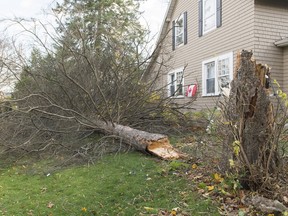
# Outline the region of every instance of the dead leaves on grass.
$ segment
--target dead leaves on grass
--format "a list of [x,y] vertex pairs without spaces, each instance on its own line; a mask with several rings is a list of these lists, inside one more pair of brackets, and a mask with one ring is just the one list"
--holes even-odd
[[[283,214],[277,214],[273,212],[269,213],[265,213],[253,206],[251,199],[255,196],[260,194],[258,193],[247,190],[243,190],[237,176],[221,175],[218,173],[220,162],[219,160],[221,156],[217,155],[215,151],[217,152],[217,146],[222,146],[222,143],[217,143],[221,145],[215,145],[215,139],[211,140],[209,137],[200,135],[199,137],[194,134],[193,136],[189,136],[182,139],[176,144],[179,149],[186,153],[190,153],[192,158],[187,161],[191,166],[189,171],[182,174],[188,177],[195,185],[195,190],[203,197],[219,204],[219,213],[222,215],[255,216],[270,215],[268,216],[279,215],[288,216],[288,214],[285,210]],[[275,196],[271,199],[277,199],[281,202],[288,207],[288,174],[288,165],[283,172],[281,186],[278,186],[277,191],[270,192]],[[238,155],[240,151],[238,141],[233,142],[233,151],[235,155]],[[229,164],[231,168],[236,166],[234,159],[230,159]],[[282,164],[288,164],[288,157],[286,161]]]
[[267,215],[273,216],[274,215],[283,215],[288,214],[285,212],[281,214],[276,214],[277,211],[273,211],[273,209],[269,212],[270,211],[263,212],[263,209],[259,208],[252,203],[251,200],[253,197],[258,196],[257,192],[252,192],[247,190],[243,190],[237,178],[233,176],[226,174],[224,176],[214,171],[216,169],[212,167],[212,165],[201,163],[198,160],[198,164],[204,164],[202,165],[198,165],[196,169],[191,169],[188,175],[191,180],[197,185],[196,189],[200,195],[207,199],[211,199],[219,204],[218,212],[222,215],[236,215],[241,216],[250,215],[254,216]]
[[220,204],[218,210],[221,215],[237,215],[242,212],[245,213],[250,212],[249,208],[244,205],[241,201],[241,194],[243,194],[243,191],[241,191],[235,179],[225,179],[225,177],[218,173],[209,174],[207,168],[203,167],[199,167],[197,173],[191,173],[189,177],[197,186],[198,193],[202,196],[207,199],[211,199],[216,202]]

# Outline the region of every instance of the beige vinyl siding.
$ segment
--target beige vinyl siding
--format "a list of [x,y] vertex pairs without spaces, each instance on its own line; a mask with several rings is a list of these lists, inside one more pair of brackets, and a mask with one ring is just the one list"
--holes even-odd
[[287,93],[288,93],[288,47],[285,47],[283,53],[284,53],[283,57],[284,67],[283,65],[284,70],[284,74],[283,72],[284,76],[283,91]]
[[288,78],[286,74],[284,74],[284,60],[283,55],[284,49],[274,45],[274,42],[282,39],[282,37],[288,37],[288,8],[277,6],[277,3],[270,7],[268,4],[260,3],[256,2],[255,7],[255,46],[254,55],[256,60],[260,63],[267,64],[271,67],[271,74],[272,78],[276,79],[281,86],[285,84],[284,88],[287,89],[288,85]]
[[[254,1],[248,0],[222,0],[222,26],[198,38],[198,1],[196,0],[191,1],[183,0],[178,0],[170,22],[170,28],[172,28],[172,21],[176,19],[183,12],[187,11],[188,21],[188,44],[176,48],[175,51],[172,51],[171,44],[172,38],[171,33],[167,38],[167,44],[170,44],[170,54],[174,57],[169,63],[171,70],[187,65],[184,76],[185,78],[185,92],[187,87],[186,85],[194,83],[198,80],[200,85],[198,89],[199,95],[194,107],[200,109],[210,107],[214,107],[218,97],[201,97],[202,89],[202,62],[208,59],[231,52],[234,54],[234,63],[237,52],[243,49],[254,50],[254,22]],[[162,80],[165,86],[167,83],[167,74],[170,70],[167,70]],[[175,99],[179,102],[183,101],[183,99]],[[192,99],[185,98],[186,101]]]

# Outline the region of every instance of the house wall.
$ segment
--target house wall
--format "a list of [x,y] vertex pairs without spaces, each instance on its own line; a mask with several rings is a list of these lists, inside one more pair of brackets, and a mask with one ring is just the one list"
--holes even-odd
[[[273,79],[276,79],[283,89],[287,91],[288,89],[288,81],[287,68],[286,69],[286,75],[284,72],[284,59],[283,57],[284,49],[280,47],[276,47],[273,42],[280,40],[284,37],[288,37],[288,5],[283,5],[280,0],[279,3],[276,1],[272,4],[268,2],[256,0],[255,5],[255,42],[254,57],[258,63],[268,64],[271,68],[271,75]],[[285,49],[286,57],[286,61],[287,62],[287,48]],[[285,62],[285,68],[287,65]]]
[[[198,79],[199,87],[199,96],[194,106],[197,109],[201,109],[215,106],[215,103],[218,99],[218,97],[201,97],[202,87],[202,61],[224,54],[231,52],[234,54],[234,63],[237,52],[243,49],[254,50],[254,22],[254,2],[250,0],[222,0],[222,26],[200,37],[198,35],[198,1],[178,0],[170,22],[170,28],[172,28],[172,21],[176,19],[183,12],[187,11],[188,21],[188,44],[178,47],[173,52],[171,46],[172,36],[170,33],[166,40],[166,46],[173,58],[169,62],[170,69],[163,73],[162,85],[167,85],[167,73],[171,70],[185,66],[187,63],[187,67],[184,73],[184,85],[195,83]],[[183,99],[174,99],[178,102],[190,100],[192,98],[185,98]]]

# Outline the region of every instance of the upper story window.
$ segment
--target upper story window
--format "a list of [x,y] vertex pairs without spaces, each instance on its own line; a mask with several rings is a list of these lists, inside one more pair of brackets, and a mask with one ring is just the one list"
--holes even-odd
[[183,72],[183,68],[179,68],[179,69],[173,71],[168,74],[168,96],[180,97],[184,97],[184,81]]
[[215,0],[203,0],[203,33],[205,34],[207,32],[212,30],[216,28],[216,4]]
[[185,12],[181,14],[177,19],[173,21],[172,32],[172,49],[175,50],[175,48],[185,44],[187,44],[187,12]]
[[184,18],[183,13],[177,20],[175,24],[175,45],[178,46],[184,43]]
[[202,62],[202,95],[205,96],[211,96],[220,94],[221,88],[229,87],[230,81],[232,80],[233,76],[233,54],[232,52],[227,54],[216,57]]
[[199,36],[201,36],[212,30],[221,26],[222,24],[222,0],[199,0]]

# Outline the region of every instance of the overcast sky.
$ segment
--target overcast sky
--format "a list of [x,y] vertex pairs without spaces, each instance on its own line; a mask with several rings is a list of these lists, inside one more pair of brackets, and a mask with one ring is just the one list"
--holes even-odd
[[[43,15],[43,10],[49,10],[53,4],[57,0],[0,0],[0,19],[5,18],[21,17],[26,18],[34,17],[43,19],[42,13]],[[165,14],[168,3],[169,0],[145,0],[141,2],[141,6],[139,10],[144,11],[143,15],[153,34],[159,33],[162,23],[163,17]]]

